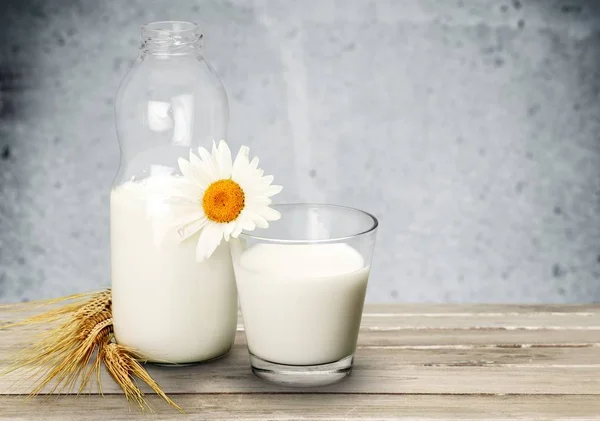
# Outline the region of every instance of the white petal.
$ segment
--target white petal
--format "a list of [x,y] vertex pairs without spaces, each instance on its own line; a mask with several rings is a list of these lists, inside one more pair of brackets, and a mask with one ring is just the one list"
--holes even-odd
[[281,218],[281,213],[276,210],[272,208],[268,207],[263,207],[257,213],[262,216],[265,220],[269,221],[273,221],[278,220]]
[[202,160],[195,154],[194,154],[192,150],[190,150],[189,157],[189,161],[195,166],[202,166]]
[[265,195],[266,197],[270,197],[275,195],[281,192],[283,187],[278,185],[271,185],[261,190],[261,194]]
[[[248,214],[248,210],[244,209],[240,214],[237,219],[237,225],[235,233],[239,234],[242,230],[251,231],[255,229],[256,225]],[[233,236],[236,237],[236,235]]]
[[240,234],[243,229],[243,227],[241,223],[237,223],[233,232],[232,231],[231,237],[236,238],[238,238]]
[[274,180],[274,177],[271,175],[267,176],[265,176],[260,179],[262,185],[266,185],[267,186],[271,184]]
[[221,140],[218,146],[216,156],[215,155],[220,176],[220,178],[225,179],[231,178],[232,172],[232,163],[231,152],[228,146],[225,141]]
[[202,210],[198,208],[184,207],[172,207],[170,214],[168,216],[171,222],[171,226],[176,227],[180,227],[182,226],[198,220],[205,220],[207,219]]
[[205,226],[207,222],[207,217],[202,219],[198,219],[189,223],[184,225],[177,228],[177,234],[180,241],[184,241],[195,234],[199,231]]
[[203,162],[203,168],[206,173],[211,183],[219,179],[219,175],[212,156],[205,148],[201,147],[197,150]]
[[255,225],[260,228],[268,228],[269,225],[265,218],[256,212],[249,210],[247,210],[248,219],[249,218],[251,218]]
[[195,175],[192,168],[192,164],[188,161],[183,158],[179,158],[178,160],[178,164],[182,175],[190,181],[195,181]]
[[179,167],[184,177],[189,183],[197,185],[203,189],[206,189],[210,183],[205,175],[201,165],[196,165],[191,162],[186,160],[180,157],[178,160]]
[[224,225],[223,229],[225,242],[226,241],[229,241],[231,234],[235,231],[236,225],[236,224],[235,220]]
[[197,261],[201,262],[210,257],[221,242],[223,238],[223,232],[219,224],[211,223],[207,223],[200,233],[196,251],[196,257]]
[[[186,197],[191,199],[196,198],[196,199],[202,197],[205,190],[205,188],[198,183],[188,182],[186,178],[181,178],[181,183],[175,184],[171,187],[171,196],[177,196]],[[164,190],[162,194],[165,194]]]
[[247,222],[246,220],[242,226],[242,229],[246,231],[252,231],[256,228],[256,224],[252,219],[248,219]]
[[253,206],[267,206],[271,204],[272,200],[269,198],[263,195],[253,195],[253,196],[246,198],[248,199],[244,202]]
[[233,164],[232,173],[231,178],[236,182],[243,177],[245,172],[248,165],[249,148],[245,146],[242,146],[239,151],[237,155]]
[[213,139],[213,145],[211,153],[211,161],[214,168],[218,177],[219,172],[219,168],[217,154],[218,156],[217,147]]
[[258,157],[254,157],[250,163],[250,167],[254,170],[256,170],[258,167],[259,160]]
[[269,224],[268,223],[264,218],[260,217],[257,218],[256,217],[254,222],[255,222],[257,227],[260,228],[268,228]]
[[192,164],[195,175],[199,185],[205,190],[213,181],[210,176],[210,169],[207,170],[207,167],[202,160],[191,151],[190,152],[190,163]]
[[259,179],[258,179],[247,172],[240,171],[240,175],[236,177],[232,177],[233,181],[237,182],[248,197],[249,194],[250,196],[254,195],[262,189],[266,187],[260,185]]

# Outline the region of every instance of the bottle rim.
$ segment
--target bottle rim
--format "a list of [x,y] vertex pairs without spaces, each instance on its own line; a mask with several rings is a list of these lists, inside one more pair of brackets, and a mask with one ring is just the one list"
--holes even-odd
[[197,23],[186,21],[159,21],[146,24],[141,27],[141,50],[148,52],[154,52],[162,54],[173,54],[182,53],[188,47],[196,47],[201,46],[201,42],[203,35],[199,26]]

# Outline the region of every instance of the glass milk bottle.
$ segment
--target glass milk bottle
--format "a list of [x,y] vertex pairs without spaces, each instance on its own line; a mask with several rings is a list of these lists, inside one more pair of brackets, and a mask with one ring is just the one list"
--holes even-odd
[[213,142],[226,138],[228,107],[224,87],[202,55],[202,35],[197,25],[189,22],[157,22],[142,26],[141,55],[120,86],[116,102],[116,123],[121,152],[120,166],[111,193],[111,273],[114,328],[117,342],[135,349],[150,362],[169,364],[183,364],[209,360],[225,354],[233,343],[237,322],[237,294],[228,244],[223,242],[208,260],[197,262],[195,252],[198,234],[180,243],[167,243],[156,240],[150,215],[152,207],[168,205],[152,201],[163,180],[180,176],[177,161],[179,157],[188,157],[190,150],[202,146],[210,148]]

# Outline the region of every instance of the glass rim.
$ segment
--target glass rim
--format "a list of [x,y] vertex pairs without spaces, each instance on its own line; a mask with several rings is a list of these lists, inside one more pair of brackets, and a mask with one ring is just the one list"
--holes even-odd
[[267,243],[290,244],[317,244],[336,243],[341,241],[350,240],[373,232],[378,228],[379,222],[376,216],[370,213],[360,209],[347,206],[323,203],[312,203],[298,202],[296,203],[286,203],[270,205],[273,209],[278,210],[287,207],[310,207],[336,209],[348,212],[348,211],[361,214],[371,219],[371,225],[368,229],[348,235],[323,239],[317,239],[313,240],[307,239],[289,239],[275,238],[266,236],[256,235],[252,233],[244,232],[240,233],[239,237],[252,239]]

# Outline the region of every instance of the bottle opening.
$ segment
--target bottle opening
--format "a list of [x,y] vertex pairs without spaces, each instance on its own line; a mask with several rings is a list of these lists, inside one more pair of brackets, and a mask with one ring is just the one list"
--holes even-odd
[[197,47],[201,47],[201,42],[203,35],[198,24],[192,22],[180,21],[163,21],[146,24],[141,29],[141,49],[145,52],[156,54],[183,54],[191,52]]

